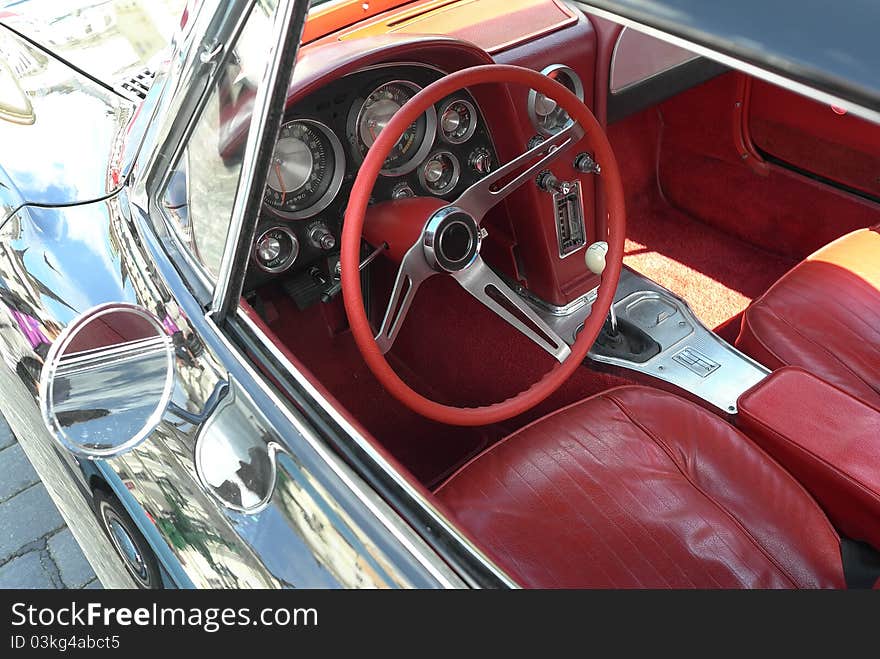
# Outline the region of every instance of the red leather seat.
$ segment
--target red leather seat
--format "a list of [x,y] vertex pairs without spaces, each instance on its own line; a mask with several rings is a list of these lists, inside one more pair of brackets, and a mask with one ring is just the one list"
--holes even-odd
[[521,585],[533,587],[737,588],[845,587],[838,536],[820,508],[792,476],[729,424],[692,403],[663,392],[642,387],[623,387],[600,394],[543,418],[504,439],[468,463],[439,488],[437,495],[464,529]]
[[850,233],[816,252],[785,275],[747,309],[736,344],[740,349],[771,369],[787,365],[799,366],[871,405],[880,408],[880,226]]

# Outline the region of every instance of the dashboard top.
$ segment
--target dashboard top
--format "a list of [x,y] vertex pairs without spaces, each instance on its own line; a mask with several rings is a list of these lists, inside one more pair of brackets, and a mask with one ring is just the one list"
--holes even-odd
[[[559,0],[421,0],[407,3],[386,3],[373,13],[360,1],[319,9],[311,13],[304,34],[304,43],[309,43],[334,33],[331,38],[339,41],[386,34],[414,35],[419,34],[443,34],[474,43],[487,52],[493,54],[553,32],[577,22],[577,15]],[[399,5],[386,11],[388,4]]]

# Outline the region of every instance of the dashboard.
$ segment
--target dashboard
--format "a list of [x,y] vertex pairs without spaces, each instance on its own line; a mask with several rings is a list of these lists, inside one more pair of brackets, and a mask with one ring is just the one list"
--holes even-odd
[[[246,285],[250,290],[282,275],[290,281],[287,290],[303,307],[321,296],[338,278],[338,246],[342,221],[350,190],[367,150],[397,110],[422,89],[445,74],[438,69],[420,64],[395,64],[370,67],[339,78],[294,103],[286,112],[272,156],[263,205]],[[498,159],[485,119],[475,99],[464,89],[439,101],[406,130],[390,152],[373,190],[373,202],[416,196],[431,196],[451,200],[497,165]]]

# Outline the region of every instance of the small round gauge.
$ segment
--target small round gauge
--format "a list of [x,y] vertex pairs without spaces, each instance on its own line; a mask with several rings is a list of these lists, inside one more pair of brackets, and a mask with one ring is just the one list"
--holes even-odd
[[439,126],[442,137],[448,142],[454,144],[460,144],[468,140],[475,132],[477,125],[477,114],[473,105],[468,101],[461,99],[454,99],[444,104],[439,113]]
[[345,168],[344,155],[340,141],[328,127],[316,121],[305,119],[298,119],[282,125],[273,153],[264,198],[269,208],[286,219],[301,219],[317,214],[328,206],[340,189]]
[[[367,151],[375,142],[378,136],[397,111],[421,89],[418,85],[407,81],[392,81],[383,84],[370,93],[359,106],[356,102],[350,111],[348,119],[348,135],[355,153],[363,159]],[[388,176],[397,176],[412,171],[427,154],[433,143],[437,120],[434,108],[430,108],[405,130],[394,146],[385,161],[381,173]]]
[[[558,132],[569,125],[571,120],[567,112],[552,99],[532,89],[529,93],[527,108],[532,123],[541,135],[548,137]],[[583,101],[584,97],[584,87],[578,75],[571,68],[557,63],[546,68],[541,72],[561,84]]]
[[439,151],[432,154],[423,164],[419,171],[419,180],[423,187],[432,194],[441,196],[451,191],[459,181],[460,173],[460,165],[458,159],[451,153],[447,151]]
[[253,258],[259,268],[268,273],[279,273],[289,268],[296,260],[300,251],[300,245],[298,239],[289,228],[282,226],[276,226],[262,231],[258,236],[254,244],[253,253]]

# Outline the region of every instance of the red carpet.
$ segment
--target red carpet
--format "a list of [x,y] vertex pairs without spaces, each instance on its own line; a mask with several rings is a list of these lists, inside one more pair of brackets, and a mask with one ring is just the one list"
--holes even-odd
[[[738,147],[735,114],[739,73],[728,73],[673,97],[653,110],[655,121],[662,121],[661,157],[651,160],[659,164],[659,178],[665,199],[688,214],[729,234],[773,252],[800,260],[827,243],[853,230],[875,224],[880,218],[878,206],[781,168],[771,166],[764,175],[757,174],[741,156]],[[824,149],[821,169],[852,173],[853,162],[834,161],[841,154]],[[862,176],[876,178],[877,174],[869,169]]]
[[630,202],[628,209],[628,235],[625,251],[625,264],[683,297],[702,321],[710,328],[715,328],[742,312],[754,298],[758,296],[795,264],[795,260],[764,251],[699,222],[657,199],[652,201]]
[[[630,380],[582,367],[555,395],[529,413],[505,423],[481,428],[458,428],[432,422],[404,407],[387,393],[366,366],[348,330],[333,334],[320,305],[301,313],[283,292],[263,289],[262,296],[278,313],[278,319],[269,323],[271,330],[360,423],[427,487],[437,484],[476,452],[545,413]],[[446,403],[471,406],[500,401],[528,387],[555,363],[553,359],[467,294],[450,278],[436,277],[426,282],[416,298],[390,358],[398,374],[419,392]]]
[[[710,329],[725,325],[719,332],[731,342],[737,335],[739,314],[821,240],[828,241],[869,220],[865,205],[782,173],[768,179],[754,174],[737,158],[733,164],[720,157],[732,144],[727,120],[717,123],[700,121],[691,114],[709,106],[721,116],[720,108],[731,83],[726,76],[688,92],[658,108],[652,108],[609,127],[609,136],[620,166],[626,192],[628,225],[625,264],[685,298],[698,316]],[[818,222],[807,213],[809,208],[835,207],[839,212],[832,221]],[[700,156],[719,166],[718,172],[703,162],[684,162],[682,154],[695,151],[712,154]],[[798,224],[792,217],[809,218]]]

